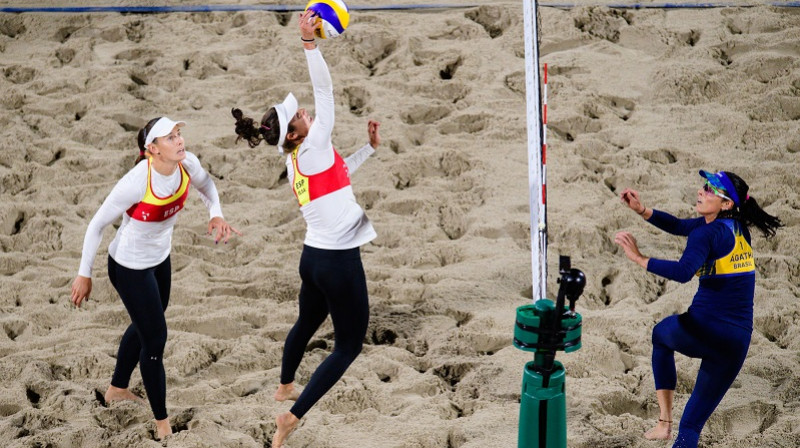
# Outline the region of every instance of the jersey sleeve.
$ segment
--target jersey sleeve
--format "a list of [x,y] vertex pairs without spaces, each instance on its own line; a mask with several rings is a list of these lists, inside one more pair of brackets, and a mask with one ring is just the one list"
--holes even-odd
[[697,228],[688,235],[687,243],[680,260],[674,261],[652,258],[648,261],[647,270],[665,278],[683,283],[689,282],[700,268],[708,259],[718,257],[730,251],[733,243],[733,235],[725,232],[721,225],[711,224]]
[[331,137],[335,119],[333,89],[332,81],[328,67],[319,49],[305,50],[314,95],[315,107],[315,116],[308,133],[298,152],[297,158],[299,167],[302,172],[311,175],[324,171],[334,164],[333,147]]
[[344,159],[347,166],[349,173],[354,173],[362,163],[368,159],[376,150],[368,143],[352,154]]
[[199,160],[194,154],[187,151],[186,158],[183,163],[184,167],[191,177],[191,181],[198,192],[201,199],[209,211],[210,219],[216,217],[224,218],[222,213],[220,199],[213,179],[210,175],[202,166]]
[[647,221],[651,224],[660,229],[674,235],[687,236],[695,229],[705,224],[705,220],[702,217],[690,219],[680,219],[668,213],[659,210],[653,209],[653,214]]
[[315,120],[312,126],[316,125],[317,129],[321,137],[325,136],[329,139],[332,132],[335,118],[333,90],[332,79],[327,65],[319,49],[316,48],[312,50],[305,50],[311,81],[313,88],[315,104]]
[[97,250],[102,240],[102,234],[105,228],[116,220],[132,206],[141,201],[146,191],[147,175],[147,162],[142,162],[120,179],[100,207],[88,225],[84,240],[80,265],[78,275],[90,278]]

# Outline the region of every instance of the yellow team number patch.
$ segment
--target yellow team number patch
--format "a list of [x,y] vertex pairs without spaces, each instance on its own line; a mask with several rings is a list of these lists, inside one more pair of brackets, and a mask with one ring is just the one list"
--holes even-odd
[[730,274],[750,272],[755,270],[755,266],[754,262],[752,249],[743,236],[740,235],[736,237],[736,245],[734,250],[727,256],[717,260],[717,274]]

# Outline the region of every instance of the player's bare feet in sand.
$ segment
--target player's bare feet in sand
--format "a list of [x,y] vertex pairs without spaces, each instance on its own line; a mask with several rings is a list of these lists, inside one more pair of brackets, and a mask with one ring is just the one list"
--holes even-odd
[[285,384],[280,384],[274,395],[274,399],[279,402],[283,402],[288,400],[292,401],[296,401],[301,393],[295,389],[293,383]]
[[644,434],[644,438],[648,440],[669,440],[671,437],[672,421],[670,421],[659,419],[659,420],[656,426]]
[[138,404],[145,404],[144,399],[134,394],[126,388],[127,389],[119,388],[110,385],[107,390],[104,396],[104,399],[107,403],[115,401],[122,401],[127,400],[135,402]]
[[277,416],[276,421],[277,428],[272,440],[272,448],[281,448],[288,437],[296,428],[300,420],[290,412],[286,412]]
[[156,430],[156,434],[157,440],[162,440],[166,437],[173,434],[173,432],[168,418],[161,420],[155,420],[157,432]]

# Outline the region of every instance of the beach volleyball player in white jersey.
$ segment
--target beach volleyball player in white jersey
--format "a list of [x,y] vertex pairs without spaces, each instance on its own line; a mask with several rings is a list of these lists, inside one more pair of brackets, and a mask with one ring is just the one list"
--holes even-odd
[[[302,281],[299,297],[299,317],[287,336],[283,355],[280,384],[274,396],[277,401],[296,400],[290,411],[276,417],[277,428],[272,440],[272,448],[279,448],[304,415],[340,378],[361,350],[369,319],[367,286],[359,248],[376,237],[373,227],[354,197],[349,177],[380,145],[379,123],[369,120],[367,128],[369,143],[347,158],[342,159],[332,145],[331,136],[334,124],[334,102],[332,81],[327,65],[315,44],[313,11],[300,14],[301,43],[304,47],[314,94],[316,117],[312,118],[305,109],[299,107],[291,92],[283,102],[269,109],[259,123],[244,116],[238,108],[232,111],[236,121],[236,133],[253,147],[265,140],[268,144],[277,146],[280,153],[285,154],[289,183],[296,197],[307,227],[299,269]],[[309,340],[330,313],[335,333],[334,350],[318,367],[301,393],[296,392],[294,385],[295,374]]]
[[241,234],[223,219],[218,193],[213,180],[202,167],[197,157],[186,151],[180,129],[185,123],[159,117],[150,121],[138,134],[139,155],[133,168],[116,184],[91,221],[86,232],[78,275],[72,284],[71,301],[78,307],[89,298],[92,288],[92,266],[105,228],[122,216],[122,221],[108,249],[108,273],[110,281],[120,295],[132,322],[123,335],[119,347],[115,371],[105,397],[106,401],[124,400],[143,401],[128,389],[130,377],[138,362],[149,402],[155,418],[158,440],[172,433],[166,408],[166,380],[162,359],[167,337],[167,328],[164,313],[168,305],[171,281],[170,253],[172,233],[178,212],[183,208],[191,184],[197,189],[210,214],[208,233],[218,242],[227,242],[232,233]]

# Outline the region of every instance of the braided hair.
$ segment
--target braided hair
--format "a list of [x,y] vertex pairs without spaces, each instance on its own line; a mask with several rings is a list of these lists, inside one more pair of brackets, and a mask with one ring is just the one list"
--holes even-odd
[[[261,122],[257,124],[254,119],[244,116],[243,112],[236,107],[231,110],[232,116],[236,119],[235,128],[235,132],[237,135],[237,143],[241,140],[245,140],[251,148],[258,146],[262,141],[266,141],[269,145],[277,145],[280,138],[280,124],[277,112],[274,107],[268,110],[262,118]],[[291,148],[295,145],[286,139],[283,146],[287,149]],[[287,133],[295,131],[289,123]]]

